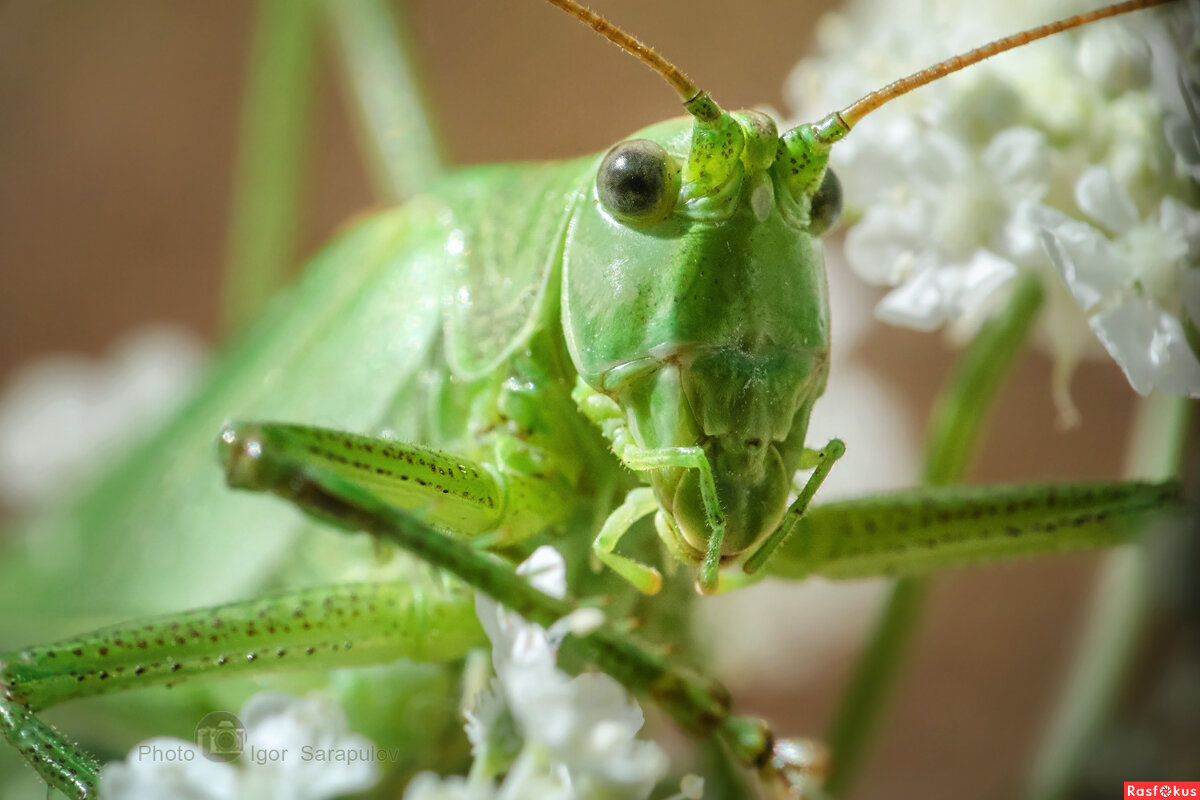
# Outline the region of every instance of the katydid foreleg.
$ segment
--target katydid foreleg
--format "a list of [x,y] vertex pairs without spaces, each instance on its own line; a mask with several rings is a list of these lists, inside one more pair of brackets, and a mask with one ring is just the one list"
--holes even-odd
[[652,488],[642,487],[630,491],[622,505],[613,511],[605,521],[593,545],[593,554],[604,564],[645,594],[656,594],[662,587],[662,574],[656,569],[614,552],[616,545],[634,523],[659,509]]
[[713,592],[717,585],[725,528],[725,518],[718,500],[712,468],[703,449],[697,446],[644,449],[630,442],[615,449],[618,457],[624,465],[635,471],[644,471],[673,468],[693,469],[700,475],[699,483],[709,530],[708,546],[701,558],[701,567],[698,585],[703,592]]
[[[716,590],[726,519],[719,503],[712,467],[702,447],[694,446],[643,448],[634,442],[621,409],[617,403],[580,382],[572,394],[583,414],[598,425],[611,444],[615,455],[629,469],[640,472],[664,469],[692,469],[698,473],[700,490],[709,530],[708,544],[704,552],[697,551],[677,535],[662,535],[663,541],[674,554],[684,560],[702,563],[698,586],[704,591]],[[607,564],[610,559],[603,554],[612,554],[614,563],[621,563],[621,568],[615,570],[643,592],[654,593],[661,584],[661,576],[649,568],[616,556],[612,552],[621,536],[636,519],[621,523],[630,510],[622,505],[605,524],[596,546],[596,554]],[[643,503],[647,495],[637,495],[637,508],[643,517],[650,509]],[[671,532],[671,521],[664,518],[664,524],[659,525],[660,535],[664,528]]]

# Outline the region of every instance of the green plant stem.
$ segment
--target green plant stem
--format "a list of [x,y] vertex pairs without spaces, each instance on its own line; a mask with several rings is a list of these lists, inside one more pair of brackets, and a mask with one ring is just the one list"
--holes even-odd
[[438,133],[415,61],[409,55],[413,50],[407,21],[400,9],[391,8],[382,0],[325,0],[339,56],[340,67],[351,97],[362,151],[366,156],[377,194],[385,200],[404,199],[420,192],[444,170],[445,160]]
[[[1148,615],[1151,577],[1146,550],[1137,544],[1118,549],[1107,556],[1093,591],[1092,608],[1062,695],[1040,746],[1027,793],[1032,800],[1047,800],[1066,796],[1114,703]],[[1184,398],[1153,395],[1140,402],[1125,471],[1131,478],[1164,479],[1179,473],[1191,406]]]
[[[1039,276],[1028,273],[1019,280],[1005,310],[981,330],[967,348],[935,404],[927,439],[924,481],[930,485],[947,484],[961,479],[970,465],[1000,387],[1020,353],[1044,297]],[[843,797],[849,792],[905,662],[924,604],[929,582],[923,578],[903,578],[894,582],[881,614],[840,702],[827,738],[834,758],[824,791],[831,798]]]
[[296,244],[307,138],[317,16],[314,0],[262,0],[259,5],[241,117],[221,314],[222,329],[228,333],[246,324],[284,282]]

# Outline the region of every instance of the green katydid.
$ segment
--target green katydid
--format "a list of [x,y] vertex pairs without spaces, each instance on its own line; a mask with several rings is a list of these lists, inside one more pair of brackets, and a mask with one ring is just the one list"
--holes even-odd
[[[354,227],[333,244],[293,299],[302,308],[326,307],[324,319],[277,309],[235,354],[188,413],[188,437],[206,414],[266,415],[303,424],[234,424],[222,436],[231,483],[281,493],[328,522],[394,538],[410,524],[393,506],[509,553],[549,526],[571,531],[561,543],[583,561],[588,550],[643,593],[660,589],[660,570],[615,552],[617,542],[636,520],[651,515],[669,558],[694,566],[701,590],[716,591],[722,567],[799,577],[810,572],[850,575],[913,571],[1053,549],[1102,546],[1127,538],[1126,521],[1165,504],[1174,487],[1128,484],[918,493],[804,511],[842,448],[838,441],[818,451],[804,448],[808,414],[823,388],[828,358],[828,308],[817,236],[837,213],[836,181],[825,168],[826,151],[866,107],[779,135],[772,121],[756,112],[725,113],[674,69],[664,69],[696,119],[654,125],[602,156],[540,166],[480,168],[450,176],[423,198]],[[20,654],[6,662],[6,734],[60,747],[20,706],[40,708],[63,699],[258,667],[453,658],[479,640],[460,591],[437,596],[444,629],[459,633],[429,647],[385,634],[417,625],[394,585],[317,590],[149,624],[189,632],[150,640],[112,630]],[[763,762],[769,745],[752,722],[729,717],[716,688],[658,696],[694,732],[721,731],[748,765]],[[542,605],[471,550],[422,528],[448,555],[425,554],[430,561],[543,621],[567,609]],[[585,662],[599,663],[638,690],[650,690],[655,669],[672,669],[606,631],[579,641]],[[308,606],[354,612],[355,628],[324,620],[335,639],[356,645],[317,652],[303,628],[250,644],[256,619],[277,622]],[[352,403],[339,428],[389,428],[389,439],[371,439],[309,427]],[[118,477],[122,492],[170,467],[165,458]],[[57,785],[89,797],[81,776],[64,775],[43,759],[42,772]],[[266,505],[240,501],[231,515],[248,531],[261,511]],[[185,471],[167,472],[166,486],[202,496]],[[793,477],[802,467],[814,470],[795,502],[787,503]],[[344,356],[366,340],[380,343],[358,364]],[[393,368],[393,382],[366,388],[381,368]],[[652,489],[632,485],[621,464],[648,479]],[[192,636],[215,618],[226,633]],[[133,502],[101,492],[95,504]],[[235,670],[225,654],[250,651]],[[440,451],[403,444],[395,439],[427,441]],[[198,526],[222,524],[201,512]]]

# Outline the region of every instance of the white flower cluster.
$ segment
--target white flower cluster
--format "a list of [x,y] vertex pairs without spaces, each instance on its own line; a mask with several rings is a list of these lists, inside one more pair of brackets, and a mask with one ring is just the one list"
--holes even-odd
[[253,696],[237,715],[245,729],[237,762],[211,761],[206,752],[194,743],[168,737],[152,739],[134,747],[125,761],[105,764],[100,777],[101,798],[110,800],[324,800],[367,789],[377,781],[377,763],[369,755],[375,751],[368,739],[349,732],[346,716],[336,703],[318,694],[302,699],[276,693],[264,693]]
[[[896,100],[862,122],[834,151],[833,165],[843,183],[854,226],[847,235],[846,260],[867,281],[895,287],[880,303],[876,314],[887,322],[929,331],[949,323],[969,332],[993,310],[1019,272],[1030,270],[1044,276],[1058,365],[1056,395],[1066,418],[1072,414],[1065,383],[1087,337],[1085,321],[1141,394],[1154,389],[1200,397],[1200,341],[1193,324],[1200,319],[1200,170],[1195,99],[1199,58],[1187,52],[1180,68],[1168,23],[1142,13],[1126,20],[1112,20],[1007,53]],[[905,74],[1004,34],[1081,10],[1061,0],[980,5],[955,0],[859,1],[818,25],[818,55],[797,65],[786,90],[801,120],[816,119]],[[1196,25],[1196,16],[1172,22],[1179,30]]]
[[[483,693],[467,716],[467,730],[475,759],[471,776],[442,778],[428,772],[417,776],[405,791],[404,800],[518,800],[534,797],[550,800],[600,800],[604,798],[646,798],[668,769],[666,756],[655,743],[635,739],[644,722],[640,707],[613,678],[601,673],[587,673],[571,678],[556,667],[556,645],[567,632],[584,633],[599,623],[595,610],[582,610],[560,621],[548,631],[530,623],[481,594],[477,594],[477,614],[493,645],[493,662],[496,674],[489,691]],[[543,545],[518,569],[541,591],[559,598],[565,594],[565,564],[556,550]],[[700,789],[695,779],[686,780],[682,797],[699,798]]]

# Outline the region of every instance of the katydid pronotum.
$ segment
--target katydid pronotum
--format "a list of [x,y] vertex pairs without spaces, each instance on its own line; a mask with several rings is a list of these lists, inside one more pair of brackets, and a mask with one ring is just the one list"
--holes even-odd
[[[451,176],[423,198],[355,227],[334,244],[298,293],[325,299],[331,317],[322,321],[277,313],[234,355],[206,404],[215,405],[241,394],[224,411],[313,424],[328,414],[316,396],[372,394],[339,427],[389,429],[394,437],[433,444],[455,456],[297,425],[236,424],[222,434],[232,483],[282,493],[325,521],[403,541],[429,560],[547,624],[567,609],[530,595],[477,552],[397,513],[390,504],[512,556],[547,526],[568,530],[561,544],[585,561],[587,537],[596,558],[648,595],[661,587],[660,570],[614,552],[619,537],[640,517],[652,515],[667,557],[693,566],[701,590],[716,591],[722,571],[846,576],[912,571],[1051,549],[1103,546],[1127,538],[1126,520],[1164,505],[1174,488],[1133,484],[913,493],[803,512],[842,446],[805,450],[807,416],[823,387],[828,351],[828,313],[819,248],[814,240],[836,212],[836,184],[823,165],[827,146],[847,132],[850,113],[778,135],[771,120],[749,111],[728,116],[675,72],[671,79],[696,119],[653,126],[605,156],[543,166],[484,168]],[[18,653],[5,664],[7,734],[47,748],[34,765],[55,784],[86,796],[87,758],[48,733],[26,710],[73,697],[270,666],[334,666],[407,658],[452,659],[476,642],[462,593],[446,592],[440,638],[415,645],[387,631],[416,624],[395,585],[329,588],[151,623],[188,632],[148,641],[129,627]],[[655,696],[691,733],[721,732],[741,761],[771,771],[769,738],[756,722],[729,716],[722,694],[606,629],[572,643],[580,658]],[[379,364],[344,365],[347,346],[382,329],[402,297],[405,317],[387,322],[404,346],[408,377],[429,362],[435,367],[395,395],[358,390]],[[255,641],[254,619],[284,619],[308,604],[352,613],[359,622],[328,635],[354,647],[317,649],[302,630]],[[270,371],[291,372],[281,390],[302,400],[293,408],[244,400],[246,381],[281,382]],[[792,477],[801,468],[815,471],[789,506]],[[653,488],[633,487],[619,463],[647,479]],[[226,633],[196,635],[219,618]]]

